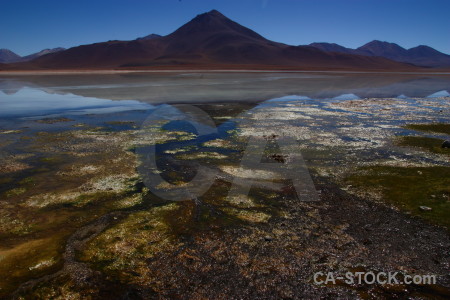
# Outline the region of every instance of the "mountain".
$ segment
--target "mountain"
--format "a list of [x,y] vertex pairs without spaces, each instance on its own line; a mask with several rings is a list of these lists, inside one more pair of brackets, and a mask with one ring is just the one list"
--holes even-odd
[[39,51],[39,52],[28,55],[21,58],[21,61],[29,61],[41,56],[48,54],[53,53],[59,52],[65,50],[65,48],[59,47],[57,48],[50,49],[46,49]]
[[328,43],[323,42],[319,43],[312,43],[308,45],[319,49],[326,52],[334,52],[352,54],[357,54],[354,49],[347,48],[342,46],[335,43]]
[[10,63],[21,62],[30,61],[36,58],[47,54],[54,53],[65,50],[65,48],[55,48],[51,49],[45,49],[36,53],[21,57],[21,56],[7,49],[0,49],[0,63]]
[[356,49],[359,54],[371,56],[379,56],[398,61],[405,58],[407,55],[407,50],[394,43],[385,42],[374,40]]
[[310,45],[323,51],[371,56],[383,57],[392,60],[400,62],[408,63],[423,67],[450,67],[450,55],[445,54],[427,46],[420,46],[408,49],[406,49],[394,43],[392,43],[374,40],[356,49],[346,48],[337,44],[325,43],[312,43]]
[[81,68],[85,69],[148,68],[173,67],[240,68],[333,69],[358,69],[409,70],[415,68],[409,65],[395,62],[385,58],[323,51],[311,46],[292,46],[271,41],[251,30],[231,20],[216,10],[199,15],[172,33],[166,36],[151,36],[129,41],[111,41],[79,46],[62,51],[41,56],[28,63],[15,64],[15,68],[30,69],[68,69]]
[[135,39],[138,40],[148,40],[158,38],[162,37],[160,36],[162,35],[155,34],[151,34],[149,35]]
[[450,67],[450,56],[440,52],[428,46],[422,45],[416,47],[408,49],[409,61],[417,65],[421,66],[442,67]]
[[20,61],[21,57],[15,53],[10,50],[6,49],[0,49],[0,63],[10,63]]

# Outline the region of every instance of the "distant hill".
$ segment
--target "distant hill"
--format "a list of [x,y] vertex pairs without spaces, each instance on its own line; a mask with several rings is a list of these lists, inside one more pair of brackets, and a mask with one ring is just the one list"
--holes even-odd
[[24,56],[21,59],[21,61],[29,61],[44,55],[59,52],[65,50],[65,48],[59,47],[57,48],[49,49],[45,49],[38,52],[30,55]]
[[385,57],[391,59],[398,61],[398,60],[403,58],[407,56],[407,50],[394,43],[391,43],[374,40],[356,49],[356,53],[358,53],[362,55],[377,56]]
[[135,39],[138,40],[148,40],[158,38],[162,37],[160,36],[162,35],[155,34],[151,34],[149,35]]
[[357,54],[355,50],[353,49],[347,48],[337,44],[333,43],[312,43],[308,46],[311,46],[319,49],[326,52],[333,52],[351,54]]
[[424,67],[450,67],[450,55],[442,53],[430,47],[421,45],[410,49],[406,49],[394,43],[385,42],[374,40],[356,49],[347,48],[333,43],[313,43],[309,45],[324,51],[331,52],[353,54],[360,55],[384,57],[395,61],[408,63]]
[[54,53],[65,50],[65,48],[55,48],[51,49],[45,49],[35,53],[25,56],[22,57],[8,49],[0,49],[0,63],[8,63],[23,62],[30,61],[36,58],[47,54]]
[[41,56],[27,63],[17,63],[13,67],[24,69],[88,69],[95,68],[99,69],[173,67],[210,67],[253,68],[257,67],[270,68],[333,69],[414,70],[413,66],[393,61],[383,57],[369,56],[323,51],[311,46],[292,46],[272,41],[267,39],[255,32],[231,20],[215,10],[199,15],[172,33],[166,36],[151,35],[146,37],[130,41],[111,41],[79,46],[62,51]]
[[8,63],[20,61],[21,57],[15,53],[8,49],[0,49],[0,63]]

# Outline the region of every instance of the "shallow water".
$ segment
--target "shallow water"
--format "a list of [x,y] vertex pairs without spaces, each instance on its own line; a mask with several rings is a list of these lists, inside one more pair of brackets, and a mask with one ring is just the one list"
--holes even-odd
[[440,92],[437,96],[445,96],[444,92],[449,90],[450,75],[446,75],[372,74],[317,73],[179,73],[152,73],[148,74],[136,73],[108,75],[69,75],[25,76],[0,76],[0,89],[3,101],[25,88],[37,89],[49,94],[64,95],[68,96],[73,95],[111,100],[137,100],[152,104],[188,102],[192,103],[205,102],[213,102],[244,101],[259,102],[290,95],[300,95],[315,99],[332,98],[344,95],[355,95],[360,98],[383,97],[395,98],[399,96],[414,97],[425,97]]
[[[154,291],[163,294],[170,289],[160,283],[172,280],[173,274],[197,278],[206,267],[193,267],[179,273],[172,270],[177,260],[189,263],[203,261],[195,255],[212,252],[208,247],[228,249],[216,235],[228,240],[237,252],[224,261],[238,264],[262,251],[254,249],[254,239],[279,239],[279,247],[267,253],[274,263],[269,273],[263,265],[237,271],[220,269],[221,263],[204,261],[212,268],[241,281],[243,271],[256,283],[262,271],[289,279],[293,285],[301,281],[282,272],[295,267],[284,260],[294,252],[296,260],[311,252],[302,270],[305,277],[318,268],[344,268],[365,266],[371,270],[382,268],[417,268],[420,272],[446,274],[442,256],[422,258],[431,246],[437,256],[444,251],[448,239],[449,191],[442,177],[448,175],[449,153],[434,144],[450,138],[448,132],[416,129],[409,124],[450,124],[450,75],[307,73],[170,73],[95,75],[0,76],[0,260],[3,264],[0,269],[7,276],[0,280],[0,298],[13,292],[30,297],[51,292],[66,298],[76,293],[87,292],[82,279],[71,276],[69,269],[88,274],[92,268],[103,273],[97,284],[110,282],[102,291],[127,295],[134,285],[146,289],[140,278],[154,282]],[[398,231],[412,235],[397,235],[395,230],[386,235],[384,242],[398,248],[398,243],[420,244],[408,224],[436,236],[436,244],[417,246],[408,257],[397,251],[386,256],[368,251],[366,242],[358,240],[358,234],[345,231],[351,221],[328,221],[334,217],[341,217],[335,203],[323,200],[316,204],[298,203],[292,183],[277,179],[266,185],[259,183],[248,195],[226,198],[231,185],[270,177],[272,173],[240,164],[248,149],[247,144],[252,136],[264,141],[265,149],[260,153],[262,162],[289,162],[290,157],[300,154],[321,197],[339,202],[352,196],[359,197],[358,207],[370,206],[374,216],[387,207],[395,207],[383,215],[398,214],[407,221],[398,224]],[[145,179],[148,174],[158,174],[167,182],[158,187],[169,192],[195,178],[199,166],[207,166],[204,180],[214,179],[208,193],[174,203],[152,194]],[[448,282],[441,281],[436,289],[422,290],[418,287],[401,286],[397,292],[375,287],[336,286],[341,296],[358,295],[387,296],[392,295],[447,296]],[[284,153],[277,143],[284,137],[293,137],[297,143],[292,153]],[[326,266],[321,263],[310,265],[310,261],[322,261],[326,251],[346,258]],[[427,144],[413,147],[401,142],[404,136],[423,138]],[[152,275],[151,261],[164,264],[167,273]],[[154,154],[156,163],[142,172],[149,154]],[[342,248],[351,242],[359,259],[353,261],[351,252]],[[396,185],[408,191],[396,201]],[[426,262],[418,265],[411,259],[415,254]],[[432,211],[422,211],[419,206],[431,206]],[[317,240],[312,232],[321,232],[321,241]],[[355,208],[355,220],[362,214]],[[372,222],[386,225],[390,220]],[[420,174],[427,174],[427,180],[420,179]],[[220,287],[213,292],[220,297]],[[412,184],[421,187],[415,192]],[[174,254],[170,263],[165,259]]]

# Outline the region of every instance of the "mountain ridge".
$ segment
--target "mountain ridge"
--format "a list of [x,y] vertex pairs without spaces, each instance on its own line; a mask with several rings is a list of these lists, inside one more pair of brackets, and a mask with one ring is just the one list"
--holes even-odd
[[30,61],[36,58],[44,55],[61,51],[65,50],[65,48],[59,47],[57,48],[49,48],[41,50],[41,51],[24,56],[21,56],[8,49],[0,49],[0,63],[8,63],[23,62]]
[[47,48],[35,53],[25,56],[22,57],[22,61],[29,61],[41,56],[49,54],[58,52],[63,51],[66,49],[62,47],[58,47],[56,48]]
[[21,57],[19,55],[8,49],[0,49],[0,63],[6,63],[19,61]]
[[247,66],[260,68],[333,69],[413,70],[417,68],[409,64],[396,62],[382,57],[323,51],[312,46],[293,46],[269,40],[252,30],[228,18],[216,10],[200,14],[168,35],[164,36],[156,36],[128,41],[110,41],[78,46],[54,53],[44,55],[26,63],[14,63],[11,68],[22,69],[106,69],[180,67],[231,67],[243,68]]
[[136,40],[148,40],[162,37],[162,36],[158,34],[152,33],[153,34],[145,35],[147,36],[137,38]]
[[421,45],[407,49],[404,48],[395,43],[386,42],[384,41],[374,40],[355,49],[351,48],[347,48],[338,44],[332,43],[311,43],[310,45],[326,52],[334,52],[360,55],[384,57],[395,61],[413,64],[422,67],[450,67],[450,55],[445,54],[425,45]]

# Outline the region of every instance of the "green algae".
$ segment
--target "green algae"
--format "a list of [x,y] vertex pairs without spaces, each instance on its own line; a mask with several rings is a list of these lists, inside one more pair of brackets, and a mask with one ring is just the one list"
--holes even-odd
[[264,223],[268,222],[271,217],[271,215],[263,212],[252,210],[246,209],[224,208],[223,211],[231,215],[233,215],[242,220],[247,222],[254,223]]
[[441,133],[445,134],[450,135],[450,124],[446,123],[433,123],[431,124],[409,124],[405,126],[404,127],[404,128],[409,129],[420,131],[428,132]]
[[228,228],[267,223],[273,215],[277,214],[278,208],[268,206],[282,199],[272,191],[252,188],[250,192],[251,196],[248,201],[229,202],[227,197],[231,184],[218,179],[210,190],[195,201],[188,200],[150,207],[133,212],[126,218],[110,228],[92,240],[80,254],[80,259],[98,269],[118,278],[123,282],[138,282],[140,277],[148,276],[149,270],[146,261],[154,257],[164,255],[164,253],[173,253],[183,245],[185,241],[200,236],[204,233],[219,232]]
[[60,268],[62,263],[60,254],[63,250],[63,246],[64,234],[57,234],[28,241],[9,247],[2,246],[0,249],[0,258],[2,263],[0,265],[0,272],[3,276],[0,282],[0,295],[13,291],[15,287],[25,279],[30,279],[45,275],[50,272],[54,272]]
[[171,215],[177,208],[177,203],[170,204],[133,213],[116,225],[105,231],[86,245],[86,249],[78,256],[81,261],[89,262],[106,271],[113,273],[123,280],[132,280],[131,270],[138,273],[144,272],[146,265],[146,260],[153,257],[159,252],[172,250],[178,247],[178,243],[174,242],[167,224],[164,220],[167,214]]
[[0,237],[23,236],[27,235],[33,232],[35,228],[35,224],[25,219],[20,216],[16,215],[6,212],[2,212],[0,215]]
[[47,163],[56,163],[61,160],[60,159],[60,158],[56,156],[52,157],[44,157],[40,159],[42,161],[40,162]]
[[396,143],[398,146],[419,148],[433,153],[440,154],[445,154],[450,155],[450,149],[442,148],[442,144],[444,141],[440,139],[427,137],[415,136],[402,136],[397,138]]
[[158,126],[144,126],[136,133],[136,138],[134,142],[135,146],[147,146],[151,145],[164,144],[168,142],[174,142],[178,141],[179,142],[192,140],[198,137],[193,133],[185,131],[171,131]]
[[228,156],[215,152],[196,152],[194,153],[184,154],[180,154],[176,156],[176,158],[184,160],[195,160],[202,159],[210,161],[208,160],[222,160],[228,158]]
[[19,184],[24,185],[29,185],[34,183],[35,181],[36,180],[32,177],[27,177],[25,178],[20,181],[19,180]]
[[[143,203],[144,190],[135,169],[137,160],[134,154],[126,151],[126,145],[134,138],[130,133],[106,132],[90,128],[86,130],[55,132],[38,132],[27,141],[20,145],[22,152],[36,154],[32,157],[18,156],[5,168],[1,169],[2,194],[7,197],[2,198],[0,214],[0,234],[2,241],[0,248],[1,263],[0,271],[8,276],[0,278],[0,298],[16,289],[18,285],[30,279],[40,277],[54,272],[61,268],[62,254],[68,237],[77,229],[112,211],[119,209],[127,209]],[[26,169],[17,164],[26,158]]]
[[[450,176],[450,167],[402,167],[374,166],[360,169],[357,173],[350,176],[346,179],[347,183],[360,190],[371,191],[376,191],[381,190],[385,202],[412,214],[418,216],[431,222],[449,228],[450,224],[450,187],[448,179]],[[421,210],[420,206],[430,207],[431,211],[425,211]]]
[[6,197],[11,197],[20,195],[24,194],[27,190],[24,188],[15,188],[13,189],[12,189],[6,192]]

